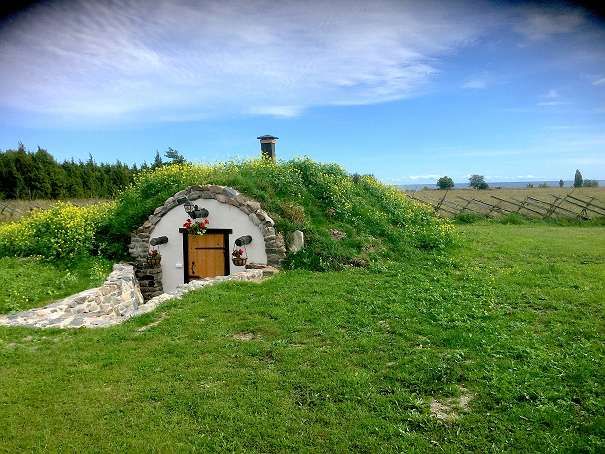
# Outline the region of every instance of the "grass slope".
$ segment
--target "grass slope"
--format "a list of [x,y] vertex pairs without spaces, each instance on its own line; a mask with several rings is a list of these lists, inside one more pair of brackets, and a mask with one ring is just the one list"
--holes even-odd
[[[0,419],[3,423],[0,445],[6,450],[148,450],[319,451],[479,451],[600,451],[605,449],[604,339],[605,255],[605,228],[487,225],[463,226],[464,245],[453,258],[426,256],[380,268],[321,273],[289,271],[261,284],[243,283],[213,287],[166,304],[157,311],[110,329],[70,331],[0,328]],[[438,421],[429,414],[429,401],[458,395],[463,385],[472,397],[469,410],[453,422]],[[239,340],[233,335],[253,333],[252,340]]]
[[105,259],[99,258],[83,257],[76,260],[50,262],[37,257],[17,258],[9,257],[0,257],[0,313],[25,310],[35,307],[42,306],[52,301],[101,284],[111,270],[111,263]]
[[[209,165],[191,164],[168,165],[138,174],[133,184],[121,193],[114,202],[81,207],[60,202],[47,210],[40,210],[18,221],[0,224],[0,256],[21,256],[40,255],[54,259],[88,254],[120,259],[125,259],[131,232],[141,225],[155,209],[176,193],[190,186],[212,184],[230,186],[261,203],[275,221],[277,230],[286,236],[294,230],[304,230],[306,247],[288,260],[287,267],[317,270],[336,270],[350,265],[363,266],[374,259],[399,258],[414,254],[419,249],[443,250],[454,242],[453,227],[449,222],[435,217],[428,206],[413,201],[395,188],[385,186],[371,176],[349,175],[339,165],[315,163],[307,158],[275,163],[265,159]],[[336,241],[333,230],[339,230],[336,236],[345,238]],[[212,212],[209,219],[212,224]]]
[[[100,248],[109,251],[112,244],[116,245],[123,251],[132,231],[143,223],[146,218],[169,197],[191,185],[215,184],[229,186],[260,202],[276,223],[277,230],[285,235],[295,230],[304,230],[306,248],[288,261],[291,267],[318,270],[335,270],[352,263],[361,264],[376,258],[393,258],[414,253],[415,249],[442,249],[451,244],[453,239],[452,227],[447,221],[437,218],[427,206],[415,202],[396,189],[383,185],[371,176],[349,175],[338,165],[316,163],[306,158],[275,163],[263,159],[239,162],[231,162],[205,166],[190,164],[165,166],[152,171],[142,173],[135,178],[135,183],[119,196],[113,213],[102,227],[99,237],[105,238],[107,246]],[[343,240],[337,241],[330,234],[331,229],[337,229],[347,234]]]

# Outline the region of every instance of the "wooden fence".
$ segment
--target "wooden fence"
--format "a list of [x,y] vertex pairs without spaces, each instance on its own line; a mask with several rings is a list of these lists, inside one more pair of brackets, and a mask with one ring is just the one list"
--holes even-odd
[[428,200],[420,198],[414,193],[406,193],[410,198],[432,206],[435,213],[444,216],[455,216],[467,213],[484,216],[492,218],[504,215],[517,214],[529,218],[553,219],[562,218],[574,218],[582,220],[589,220],[593,218],[605,216],[605,207],[598,202],[595,197],[583,198],[575,194],[573,190],[563,196],[552,194],[548,196],[549,200],[545,200],[544,197],[538,198],[533,195],[528,195],[523,200],[512,197],[506,198],[494,195],[489,195],[489,200],[483,200],[470,196],[457,195],[455,191],[446,191],[439,200]]

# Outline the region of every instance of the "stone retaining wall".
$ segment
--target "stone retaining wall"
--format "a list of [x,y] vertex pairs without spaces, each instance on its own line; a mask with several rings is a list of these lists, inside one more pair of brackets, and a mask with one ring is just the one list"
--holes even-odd
[[136,312],[139,306],[144,303],[134,271],[133,266],[126,264],[116,264],[107,279],[102,286],[86,290],[44,307],[8,315],[0,316],[0,325],[16,325],[38,327],[63,327],[102,326],[110,324],[115,321],[127,318]]
[[221,276],[194,281],[180,286],[173,292],[157,295],[145,303],[136,280],[134,268],[130,265],[124,264],[115,264],[112,272],[101,287],[86,290],[44,307],[18,313],[0,316],[0,325],[45,328],[55,328],[104,327],[118,324],[134,316],[149,312],[165,301],[180,297],[188,292],[226,281],[259,281],[264,277],[274,274],[277,270],[270,267],[260,267],[260,269],[249,269],[245,271],[227,276]]

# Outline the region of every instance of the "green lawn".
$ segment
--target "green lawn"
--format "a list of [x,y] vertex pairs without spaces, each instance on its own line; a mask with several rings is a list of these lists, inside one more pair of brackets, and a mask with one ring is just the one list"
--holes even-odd
[[[233,283],[213,287],[166,304],[155,312],[110,329],[69,331],[0,328],[0,449],[7,451],[274,451],[449,451],[570,451],[605,451],[605,228],[492,225],[476,224],[462,227],[463,239],[453,258],[420,257],[380,268],[327,273],[287,272],[261,284]],[[457,409],[457,419],[438,420],[429,413],[432,398],[444,402],[461,395],[468,400],[468,410]]]
[[19,258],[7,257],[0,257],[0,314],[42,306],[53,301],[101,284],[109,273],[111,269],[111,263],[105,259],[97,258],[86,258],[70,261],[46,261],[36,257]]

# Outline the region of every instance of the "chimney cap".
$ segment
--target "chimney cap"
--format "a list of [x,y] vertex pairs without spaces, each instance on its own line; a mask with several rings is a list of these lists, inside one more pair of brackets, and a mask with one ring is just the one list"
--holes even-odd
[[270,135],[264,135],[262,136],[257,137],[257,139],[262,140],[276,140],[280,138]]

